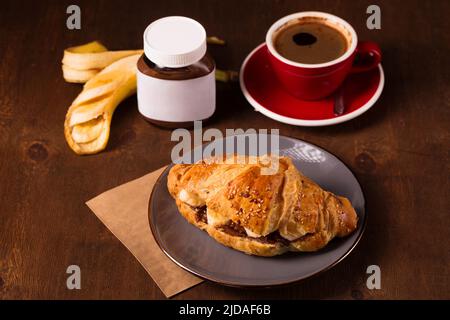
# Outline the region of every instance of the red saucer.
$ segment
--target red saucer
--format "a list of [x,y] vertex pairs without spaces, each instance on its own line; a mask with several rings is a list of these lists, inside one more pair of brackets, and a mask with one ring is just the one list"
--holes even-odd
[[381,94],[384,84],[384,73],[381,65],[373,71],[350,75],[344,83],[344,99],[346,107],[344,114],[336,117],[333,112],[334,100],[333,96],[317,101],[303,101],[293,96],[283,89],[277,80],[268,60],[268,51],[265,44],[261,44],[248,55],[241,68],[240,77],[240,85],[245,97],[256,110],[273,119],[287,124],[303,126],[322,126],[340,123],[357,117],[372,107]]

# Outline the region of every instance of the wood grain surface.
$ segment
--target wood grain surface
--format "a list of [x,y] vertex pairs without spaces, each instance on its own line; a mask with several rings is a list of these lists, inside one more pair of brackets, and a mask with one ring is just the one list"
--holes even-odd
[[[382,49],[386,83],[382,97],[372,109],[357,119],[335,126],[316,128],[295,127],[278,123],[254,111],[244,98],[237,83],[218,84],[217,98],[218,110],[206,127],[227,128],[280,128],[280,133],[314,143],[336,154],[354,171],[365,193],[369,220],[365,234],[356,250],[343,262],[328,272],[300,283],[281,288],[253,290],[230,288],[206,282],[178,295],[174,299],[244,299],[257,298],[294,299],[310,298],[337,299],[401,299],[450,298],[449,188],[450,106],[450,34],[450,1],[338,1],[334,0],[288,1],[251,0],[191,1],[76,1],[82,12],[82,30],[66,29],[66,7],[74,1],[2,1],[0,12],[0,299],[161,299],[165,297],[138,262],[92,213],[84,203],[101,192],[161,167],[170,162],[171,131],[157,128],[145,122],[138,114],[135,96],[121,104],[114,116],[110,140],[106,151],[97,155],[80,157],[71,152],[64,139],[63,124],[66,110],[81,89],[80,85],[64,83],[60,63],[64,48],[98,39],[111,49],[141,48],[143,29],[154,19],[169,15],[187,15],[201,22],[209,34],[226,39],[227,47],[210,48],[219,68],[237,70],[248,53],[264,40],[266,30],[278,18],[297,11],[320,10],[341,16],[353,25],[361,39],[378,41]],[[366,29],[366,7],[377,3],[382,9],[382,30]],[[80,265],[82,272],[82,290],[66,289],[66,267],[72,264]],[[373,264],[381,267],[381,290],[369,290],[366,286],[366,267]]]

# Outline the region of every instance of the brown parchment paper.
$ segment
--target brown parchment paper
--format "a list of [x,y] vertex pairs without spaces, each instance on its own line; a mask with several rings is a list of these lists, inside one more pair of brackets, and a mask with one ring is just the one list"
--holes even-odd
[[109,190],[86,202],[87,205],[94,213],[117,238],[123,243],[142,265],[162,291],[166,297],[170,297],[202,282],[201,279],[182,269],[169,259],[161,250],[157,244],[151,232],[148,220],[148,203],[151,191],[159,176],[165,168],[161,168],[142,177]]

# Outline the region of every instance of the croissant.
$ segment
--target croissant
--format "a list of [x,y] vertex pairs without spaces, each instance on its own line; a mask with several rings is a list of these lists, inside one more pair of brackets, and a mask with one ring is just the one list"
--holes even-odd
[[208,159],[195,164],[178,164],[173,166],[169,173],[167,182],[168,190],[174,199],[181,214],[192,224],[205,231],[218,242],[247,254],[262,256],[275,256],[289,251],[300,252],[312,252],[322,248],[335,237],[345,237],[356,229],[358,220],[357,215],[349,200],[324,190],[296,169],[289,157],[270,158],[278,163],[278,169],[271,175],[263,175],[261,170],[269,165],[266,158],[263,162],[261,157],[245,157],[232,155],[220,160]]

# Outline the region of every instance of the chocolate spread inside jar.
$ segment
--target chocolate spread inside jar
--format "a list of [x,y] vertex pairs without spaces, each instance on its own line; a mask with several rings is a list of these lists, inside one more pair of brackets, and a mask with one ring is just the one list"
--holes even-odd
[[178,68],[160,67],[151,61],[143,54],[138,61],[137,66],[139,71],[144,74],[152,77],[160,79],[173,80],[183,80],[192,79],[204,76],[214,71],[215,64],[209,53],[206,53],[201,60],[198,61],[189,66]]
[[178,127],[188,127],[193,125],[193,121],[207,119],[215,112],[215,63],[206,50],[206,33],[204,29],[198,22],[186,17],[167,17],[158,20],[149,25],[144,34],[144,53],[138,61],[137,66],[138,105],[141,115],[148,121],[157,125],[171,128]]

